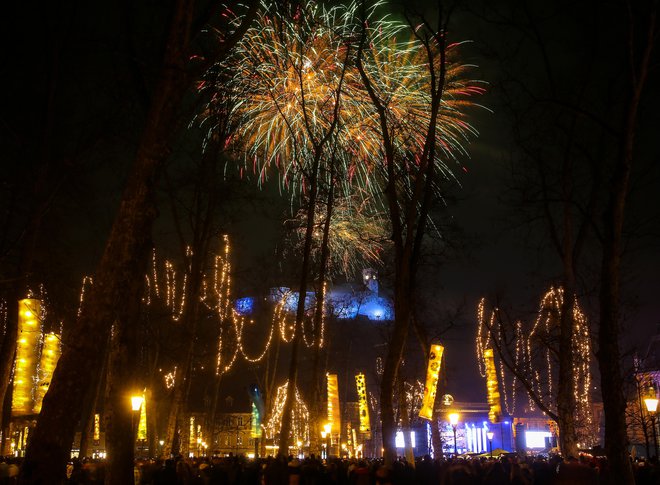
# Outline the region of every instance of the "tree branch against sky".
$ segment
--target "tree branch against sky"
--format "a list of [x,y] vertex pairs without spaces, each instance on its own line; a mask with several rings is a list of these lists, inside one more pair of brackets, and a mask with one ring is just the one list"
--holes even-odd
[[465,78],[464,66],[448,57],[449,46],[447,39],[450,16],[440,1],[436,6],[437,24],[432,26],[425,22],[424,29],[411,32],[409,41],[396,41],[391,33],[398,28],[405,37],[406,30],[402,26],[369,18],[367,8],[363,3],[361,45],[357,65],[366,98],[370,104],[372,125],[368,128],[380,138],[373,167],[388,206],[394,252],[395,281],[394,286],[394,325],[385,361],[380,393],[380,400],[385,462],[390,466],[396,458],[395,437],[397,426],[394,414],[393,400],[398,369],[402,359],[415,300],[415,283],[421,247],[430,210],[430,202],[438,187],[435,177],[451,177],[451,167],[459,153],[466,152],[461,142],[475,132],[464,120],[471,96],[481,93],[481,87]]

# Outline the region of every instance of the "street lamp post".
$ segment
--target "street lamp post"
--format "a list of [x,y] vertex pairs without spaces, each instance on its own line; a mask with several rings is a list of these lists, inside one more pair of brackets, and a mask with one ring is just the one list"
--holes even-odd
[[655,415],[657,410],[658,404],[658,399],[656,393],[655,387],[649,387],[648,391],[647,396],[644,400],[647,410],[651,418],[651,422],[653,431],[654,449],[655,455],[657,459],[658,456],[658,444],[656,428]]
[[459,414],[457,413],[451,413],[448,417],[453,430],[454,444],[454,455],[457,456],[457,426],[459,419]]
[[324,429],[324,431],[321,431],[322,443],[322,459],[327,459],[327,443],[326,441],[327,433]]
[[491,458],[493,457],[492,442],[492,441],[494,437],[494,432],[490,431],[488,433],[487,431],[487,436],[489,443],[490,452],[490,456]]
[[331,435],[332,427],[332,423],[328,423],[324,425],[324,431],[327,437],[328,437],[328,441],[326,449],[326,459],[330,457],[332,450],[331,451],[332,441],[332,433]]

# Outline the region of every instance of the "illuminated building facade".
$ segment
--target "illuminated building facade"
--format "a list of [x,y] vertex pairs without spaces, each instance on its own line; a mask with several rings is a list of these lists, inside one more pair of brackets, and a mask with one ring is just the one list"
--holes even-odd
[[453,454],[454,450],[454,439],[452,427],[449,423],[448,414],[457,412],[459,416],[456,433],[456,447],[459,454],[471,453],[481,454],[490,452],[490,445],[487,435],[488,431],[493,433],[492,450],[515,451],[515,445],[513,429],[513,419],[508,416],[503,416],[499,423],[494,424],[489,419],[490,407],[488,403],[462,402],[455,401],[448,405],[440,405],[437,414],[440,421],[441,433],[444,453]]

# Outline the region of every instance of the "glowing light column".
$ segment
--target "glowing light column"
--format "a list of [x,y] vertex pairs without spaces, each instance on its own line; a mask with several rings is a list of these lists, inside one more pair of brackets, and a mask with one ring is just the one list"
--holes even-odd
[[37,366],[39,343],[41,332],[38,318],[41,308],[40,300],[35,299],[23,299],[18,302],[18,331],[12,403],[12,416],[23,416],[32,414],[35,395],[34,387],[37,371]]
[[488,348],[484,350],[484,356],[486,372],[487,392],[488,403],[490,407],[489,412],[489,419],[491,423],[498,423],[501,421],[502,413],[496,367],[495,366],[493,348]]
[[337,374],[327,374],[328,409],[328,421],[332,426],[332,430],[340,430],[341,428],[340,411],[338,389],[338,379]]
[[[338,388],[338,379],[337,374],[331,374],[327,373],[328,413],[328,422],[331,426],[330,437],[331,441],[330,444],[332,447],[333,441],[333,436],[335,433],[338,437],[341,432],[341,425],[340,412]],[[338,438],[336,442],[340,442]]]
[[34,407],[34,414],[40,413],[43,399],[48,389],[55,369],[61,353],[61,345],[60,338],[54,333],[49,333],[44,336],[43,348],[41,354],[38,372],[38,386],[36,389]]
[[444,348],[442,345],[434,344],[431,347],[427,369],[427,373],[422,404],[419,414],[420,417],[428,420],[432,419],[433,410],[434,406],[438,380]]
[[356,381],[358,400],[360,425],[359,429],[361,433],[370,434],[370,421],[366,388],[366,379],[364,374],[360,373],[356,377]]

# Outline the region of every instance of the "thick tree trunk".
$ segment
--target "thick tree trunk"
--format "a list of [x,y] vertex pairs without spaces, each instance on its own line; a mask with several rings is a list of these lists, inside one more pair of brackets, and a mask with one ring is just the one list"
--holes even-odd
[[[181,363],[181,374],[176,376],[172,404],[168,418],[168,422],[163,453],[164,456],[169,456],[172,452],[174,440],[177,429],[186,408],[189,387],[192,377],[192,368],[196,337],[196,332],[199,309],[199,286],[193,281],[193,286],[190,290],[188,301],[186,303],[190,309],[188,317],[184,319],[183,325],[187,328],[187,338],[184,347],[183,361]],[[191,279],[201,281],[201,273]]]
[[[573,312],[574,308],[574,286],[568,282],[564,287],[564,292],[560,320],[558,385],[557,396],[557,413],[559,432],[560,449],[564,457],[577,457],[578,453],[576,429],[575,423],[577,407],[574,392],[575,377],[574,366],[575,359],[573,341],[577,337],[574,332],[575,321]],[[573,279],[569,276],[566,280]]]
[[433,450],[433,458],[441,460],[443,458],[442,439],[440,429],[439,421],[439,417],[434,407],[431,424],[431,438]]
[[[621,367],[621,355],[619,345],[619,323],[620,269],[623,246],[622,238],[626,204],[634,155],[636,126],[639,108],[646,83],[651,61],[651,56],[657,33],[656,20],[657,4],[652,4],[648,12],[638,13],[641,18],[630,17],[628,45],[630,46],[630,83],[628,97],[622,123],[620,147],[611,181],[608,202],[604,213],[603,250],[601,265],[601,283],[599,297],[600,315],[597,356],[601,378],[601,387],[605,418],[605,446],[612,473],[622,483],[634,483],[633,473],[627,447],[628,442],[625,413],[626,405]],[[639,58],[635,59],[636,28],[635,21],[646,23],[646,30],[642,29],[642,41]]]
[[21,484],[57,483],[63,480],[76,425],[81,417],[80,396],[88,391],[103,360],[102,347],[107,340],[111,326],[116,319],[118,310],[131,296],[127,281],[142,280],[147,265],[140,250],[149,239],[152,225],[156,213],[153,203],[154,185],[160,169],[169,154],[167,143],[176,125],[177,108],[188,85],[187,75],[181,67],[180,46],[173,47],[169,45],[180,41],[183,29],[187,33],[189,3],[181,0],[173,17],[165,63],[156,87],[139,148],[108,241],[85,306],[75,325],[70,345],[65,347],[44,400],[42,410],[28,447],[20,478]]
[[398,384],[398,390],[399,412],[401,419],[401,428],[404,440],[404,455],[407,462],[414,468],[415,466],[414,453],[412,445],[411,436],[410,418],[407,399],[406,400],[405,385],[403,377],[399,371]]
[[158,420],[157,411],[158,407],[153,400],[153,391],[152,393],[153,386],[151,386],[146,389],[145,396],[147,411],[146,417],[147,421],[147,445],[149,452],[149,457],[153,458],[158,456],[157,431],[156,432]]
[[105,430],[107,456],[105,481],[105,485],[119,485],[130,483],[133,479],[134,453],[137,424],[139,417],[139,412],[133,412],[130,397],[142,392],[134,375],[135,363],[135,354],[132,347],[130,333],[124,326],[117,325],[114,329],[114,335],[112,339],[105,399],[104,412],[106,425]]
[[397,458],[395,441],[397,426],[395,419],[393,400],[394,388],[400,364],[402,360],[409,327],[410,309],[408,299],[409,295],[407,282],[409,278],[409,270],[406,261],[402,261],[401,267],[397,269],[394,299],[395,313],[394,327],[392,332],[384,365],[380,394],[381,416],[384,456],[385,466],[391,466]]
[[[126,282],[142,280],[147,263],[139,257],[141,247],[149,237],[156,213],[153,200],[155,183],[170,152],[168,144],[178,126],[179,107],[193,77],[187,68],[192,57],[189,49],[194,2],[190,0],[177,0],[173,8],[161,69],[157,77],[140,142],[121,202],[86,304],[73,329],[75,339],[70,346],[65,347],[44,400],[42,410],[28,447],[20,478],[21,484],[56,483],[64,479],[66,465],[77,422],[81,413],[78,395],[86,393],[103,358],[99,348],[107,340],[110,329],[117,316],[117,311],[130,296]],[[204,58],[197,56],[198,69],[202,70],[231,49],[246,31],[257,10],[257,2],[250,2],[250,9],[241,25]],[[214,13],[214,9],[208,9],[208,14]]]
[[[91,456],[90,450],[93,438],[95,413],[98,405],[101,389],[103,389],[106,382],[107,358],[104,358],[104,363],[99,370],[99,374],[97,380],[97,385],[90,390],[90,396],[88,396],[87,402],[83,410],[81,420],[82,427],[79,451],[79,458],[87,457]],[[104,351],[107,357],[107,350]]]
[[630,164],[621,165],[615,176],[613,196],[606,212],[604,243],[601,273],[600,306],[600,320],[598,336],[598,349],[597,356],[601,378],[601,387],[605,418],[605,446],[613,476],[619,477],[622,483],[634,483],[633,474],[628,454],[628,440],[625,416],[626,406],[621,369],[621,356],[619,346],[619,271],[621,260],[621,235]]
[[207,419],[207,435],[209,438],[211,446],[211,450],[212,452],[216,442],[216,432],[215,434],[216,427],[215,425],[216,419],[218,402],[222,377],[222,374],[214,377],[211,405],[211,409],[209,411]]
[[[106,441],[107,457],[105,485],[121,485],[132,482],[133,477],[135,444],[140,413],[132,411],[131,395],[142,395],[144,383],[138,374],[138,335],[141,300],[144,279],[140,279],[126,281],[131,295],[119,311],[118,317],[124,324],[115,324],[111,336],[104,409],[106,428]],[[147,258],[151,244],[148,240],[142,249],[143,258]]]
[[[163,456],[167,457],[172,456],[175,446],[176,437],[180,428],[185,432],[187,428],[181,425],[182,418],[185,405],[185,386],[183,382],[179,385],[175,385],[173,396],[168,418],[163,450]],[[182,369],[180,375],[176,377],[182,381],[186,379],[187,373]]]
[[[10,376],[14,363],[18,325],[18,300],[25,298],[43,220],[49,209],[53,197],[60,187],[59,180],[52,181],[52,174],[57,173],[57,179],[65,178],[66,171],[53,161],[51,148],[56,111],[55,107],[59,73],[59,59],[64,37],[62,32],[58,29],[56,34],[51,38],[52,42],[48,47],[51,51],[50,68],[45,79],[44,92],[34,94],[40,96],[44,94],[44,104],[43,119],[37,121],[38,130],[34,137],[40,140],[37,171],[31,181],[15,181],[23,186],[27,182],[30,191],[30,205],[24,229],[19,244],[18,258],[11,289],[7,295],[8,313],[4,336],[0,349],[0,403],[4,403],[10,383]],[[9,423],[10,416],[5,416],[3,406],[0,406],[0,422],[3,426]],[[4,450],[5,435],[3,431],[0,451],[9,454],[9,450]]]
[[313,357],[311,385],[312,392],[310,401],[311,411],[310,452],[320,453],[320,432],[322,425],[321,390],[319,375],[321,352],[323,345],[322,323],[324,319],[326,274],[329,256],[329,249],[330,227],[334,204],[334,157],[331,162],[326,211],[321,248],[320,267],[319,271],[318,284],[316,291],[316,303],[314,317],[314,353]]
[[[628,440],[625,416],[626,404],[623,387],[623,379],[621,373],[621,357],[618,341],[619,337],[617,304],[618,300],[618,268],[619,254],[610,246],[609,250],[604,253],[604,271],[600,297],[600,323],[598,337],[599,346],[597,354],[601,378],[601,387],[605,418],[605,447],[613,476],[620,478],[621,483],[634,483],[633,475],[628,453]],[[607,252],[612,261],[605,261]]]
[[81,416],[79,395],[88,391],[93,384],[103,360],[102,348],[107,340],[110,326],[115,319],[117,311],[130,296],[125,282],[143,278],[146,261],[136,257],[140,252],[138,248],[143,245],[149,234],[149,229],[155,213],[150,201],[156,160],[143,152],[137,157],[138,165],[124,198],[119,216],[114,226],[94,285],[90,290],[88,300],[76,324],[70,344],[64,348],[49,389],[44,399],[42,411],[29,444],[24,465],[21,471],[22,483],[53,483],[63,478],[76,424]]

